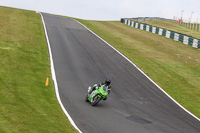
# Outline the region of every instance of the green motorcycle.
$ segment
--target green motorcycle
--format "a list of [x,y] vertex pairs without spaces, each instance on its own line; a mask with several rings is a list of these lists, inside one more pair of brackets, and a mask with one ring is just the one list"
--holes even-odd
[[91,88],[92,89],[89,85],[88,92],[88,93],[86,97],[86,102],[90,102],[92,106],[98,105],[96,104],[98,103],[102,100],[103,100],[107,97],[108,93],[108,87],[104,86],[106,85],[101,85],[99,88],[97,84],[96,84],[92,87],[96,87],[96,90],[95,90],[91,92]]

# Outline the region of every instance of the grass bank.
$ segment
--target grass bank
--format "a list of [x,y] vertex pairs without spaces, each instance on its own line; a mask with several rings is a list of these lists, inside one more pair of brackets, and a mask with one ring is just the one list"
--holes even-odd
[[46,42],[41,19],[40,15],[34,12],[10,8],[0,6],[0,66],[0,109],[1,113],[0,118],[0,132],[10,132],[18,132],[22,133],[29,132],[33,132],[37,133],[44,132],[48,133],[55,132],[64,132],[71,133],[77,132],[68,121],[61,108],[57,101],[53,84],[51,79],[48,87],[45,87],[45,82],[47,77],[51,77],[49,61],[48,48]]
[[164,37],[160,36],[138,29],[132,28],[119,22],[101,21],[89,21],[77,19],[78,21],[82,23],[95,32],[116,48],[120,51],[130,59],[149,76],[160,86],[169,94],[182,105],[198,117],[200,117],[200,56],[200,52],[199,50]]
[[[173,31],[184,34],[191,36],[195,38],[200,39],[200,32],[196,30],[196,31],[192,29],[186,28],[186,27],[181,25],[176,22],[164,20],[159,20],[155,21],[151,21],[141,22],[143,23],[150,24],[148,25],[156,26],[161,28],[165,28],[165,29]],[[198,28],[199,30],[199,25]],[[193,28],[193,25],[192,26]]]

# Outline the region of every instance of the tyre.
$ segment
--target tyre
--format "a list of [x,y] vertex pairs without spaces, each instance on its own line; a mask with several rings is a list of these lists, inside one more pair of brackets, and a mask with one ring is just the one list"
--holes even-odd
[[93,103],[92,101],[91,105],[94,106],[101,100],[100,96],[99,98],[98,95],[95,95],[93,99]]
[[89,102],[88,98],[88,94],[85,99],[86,102]]

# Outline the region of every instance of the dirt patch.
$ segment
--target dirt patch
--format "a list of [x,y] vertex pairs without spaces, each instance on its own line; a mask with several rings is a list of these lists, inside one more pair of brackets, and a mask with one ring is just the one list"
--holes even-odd
[[12,48],[8,47],[0,47],[0,49],[6,50],[10,50]]

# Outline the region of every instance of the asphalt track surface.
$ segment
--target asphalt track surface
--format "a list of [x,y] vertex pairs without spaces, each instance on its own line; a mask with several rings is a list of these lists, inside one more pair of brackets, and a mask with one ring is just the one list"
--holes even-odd
[[[43,13],[44,21],[46,25],[48,35],[51,47],[60,97],[63,104],[66,109],[80,130],[84,133],[200,133],[200,122],[182,109],[170,99],[158,88],[140,72],[129,62],[123,57],[109,46],[77,22],[71,19],[47,14]],[[106,101],[101,101],[97,106],[93,107],[84,100],[87,93],[87,87],[102,82],[106,77],[110,77],[112,81],[112,90]]]

